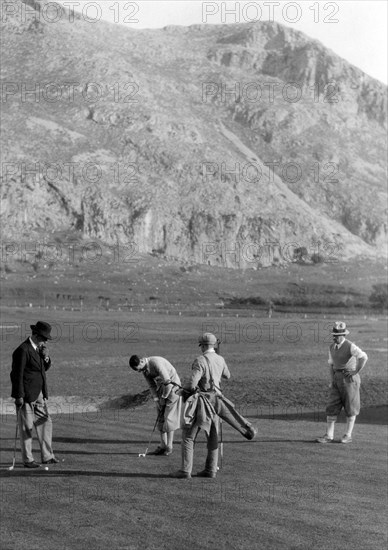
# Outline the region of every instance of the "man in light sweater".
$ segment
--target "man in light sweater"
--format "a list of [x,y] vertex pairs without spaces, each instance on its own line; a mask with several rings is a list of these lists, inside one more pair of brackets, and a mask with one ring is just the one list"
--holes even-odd
[[352,432],[356,417],[360,411],[360,378],[359,373],[364,367],[368,359],[367,354],[353,343],[345,338],[349,333],[344,322],[336,322],[332,330],[333,342],[330,347],[329,352],[330,390],[329,400],[326,408],[327,420],[327,433],[315,441],[322,444],[333,442],[334,436],[334,428],[338,415],[344,407],[347,418],[346,434],[340,439],[341,443],[346,444],[352,442]]
[[175,386],[180,386],[181,382],[179,377],[173,365],[166,359],[162,357],[145,357],[141,358],[136,355],[130,357],[129,364],[132,369],[143,374],[150,388],[151,394],[157,406],[158,431],[160,431],[161,443],[154,452],[148,454],[168,456],[172,453],[173,445],[174,431],[180,427],[181,413],[181,398],[175,391]]

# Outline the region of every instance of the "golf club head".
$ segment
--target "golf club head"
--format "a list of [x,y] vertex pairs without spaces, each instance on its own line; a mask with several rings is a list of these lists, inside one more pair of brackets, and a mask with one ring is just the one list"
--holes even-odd
[[14,468],[13,464],[12,467],[11,465],[8,469],[8,471],[12,471]]
[[137,456],[140,457],[146,457],[146,453],[141,453]]

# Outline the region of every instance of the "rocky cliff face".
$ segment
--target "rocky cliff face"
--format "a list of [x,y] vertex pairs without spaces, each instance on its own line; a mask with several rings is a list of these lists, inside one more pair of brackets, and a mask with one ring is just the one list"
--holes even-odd
[[[139,250],[188,260],[237,267],[253,267],[289,258],[293,248],[303,246],[312,252],[320,248],[328,256],[381,255],[386,241],[385,151],[386,147],[386,87],[302,34],[273,23],[260,23],[135,31],[102,22],[95,24],[63,17],[56,23],[49,23],[43,18],[22,17],[17,11],[2,20],[3,46],[7,51],[3,65],[2,229],[5,240],[25,240],[44,231],[47,241],[54,232],[67,229],[108,242],[134,242]],[[43,4],[29,1],[30,9]],[[21,11],[22,2],[14,2]]]

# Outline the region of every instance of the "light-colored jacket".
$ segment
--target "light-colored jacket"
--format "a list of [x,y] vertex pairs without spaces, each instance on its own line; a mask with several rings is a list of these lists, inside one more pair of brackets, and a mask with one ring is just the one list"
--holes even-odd
[[222,378],[229,379],[230,377],[230,372],[223,357],[212,350],[208,350],[202,355],[196,358],[192,366],[192,375],[188,387],[191,391],[198,387],[199,390],[204,392],[214,390],[220,390]]
[[168,382],[173,382],[176,384],[181,385],[180,379],[173,365],[166,359],[162,357],[155,356],[153,357],[146,358],[146,368],[143,374],[150,388],[153,397],[161,397],[164,399],[168,398],[174,388],[174,386]]

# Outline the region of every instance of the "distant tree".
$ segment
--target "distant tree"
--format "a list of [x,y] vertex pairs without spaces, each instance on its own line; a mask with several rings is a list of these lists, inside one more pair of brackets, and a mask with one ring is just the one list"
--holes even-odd
[[323,263],[324,259],[323,255],[321,255],[318,253],[313,253],[311,256],[311,261],[315,264]]
[[294,249],[293,258],[295,261],[303,263],[307,261],[308,257],[308,252],[306,247],[300,247]]
[[373,290],[369,297],[369,300],[374,308],[386,309],[388,306],[388,285],[384,283],[379,284],[372,285]]

